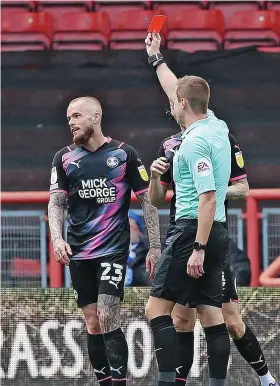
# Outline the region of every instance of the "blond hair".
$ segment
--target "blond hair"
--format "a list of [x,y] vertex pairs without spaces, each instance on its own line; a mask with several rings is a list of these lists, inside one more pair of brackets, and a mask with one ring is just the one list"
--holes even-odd
[[189,76],[187,75],[182,78],[178,79],[177,84],[176,94],[179,101],[182,99],[186,99],[187,100],[192,111],[197,114],[201,113],[204,114],[207,112],[210,96],[210,88],[206,80],[200,77],[194,76]]
[[98,109],[100,109],[101,112],[102,110],[101,105],[99,101],[95,97],[89,96],[82,96],[84,97],[79,97],[72,100],[69,104],[70,105],[74,103],[82,101],[93,104],[97,105]]

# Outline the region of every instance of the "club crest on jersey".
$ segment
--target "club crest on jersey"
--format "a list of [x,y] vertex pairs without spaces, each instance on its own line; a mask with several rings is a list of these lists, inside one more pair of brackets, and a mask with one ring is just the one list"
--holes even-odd
[[235,154],[237,165],[241,168],[245,167],[244,166],[244,161],[243,156],[241,151],[240,151],[236,153]]
[[56,167],[53,167],[51,173],[51,185],[55,184],[56,183],[58,178],[57,171]]
[[110,156],[107,160],[107,166],[111,168],[116,168],[114,167],[118,166],[119,162],[118,158],[113,156],[111,158]]
[[141,177],[144,181],[148,181],[149,179],[147,172],[144,166],[145,165],[142,165],[138,167],[138,170]]

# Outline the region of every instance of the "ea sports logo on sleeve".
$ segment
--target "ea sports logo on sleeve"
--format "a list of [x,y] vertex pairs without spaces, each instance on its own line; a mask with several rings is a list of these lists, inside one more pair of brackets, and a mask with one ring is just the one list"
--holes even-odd
[[111,158],[110,156],[107,160],[107,166],[111,168],[116,168],[114,167],[118,166],[119,162],[118,158],[113,156]]
[[195,172],[199,177],[203,177],[207,176],[211,173],[212,167],[210,161],[205,158],[200,158],[195,164]]

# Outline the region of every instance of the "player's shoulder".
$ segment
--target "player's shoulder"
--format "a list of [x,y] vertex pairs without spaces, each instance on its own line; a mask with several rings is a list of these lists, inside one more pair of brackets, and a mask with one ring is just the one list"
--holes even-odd
[[67,153],[74,151],[75,149],[79,149],[81,147],[73,144],[70,145],[68,145],[62,148],[55,153],[54,158],[58,159],[61,158]]
[[111,139],[110,143],[109,141],[109,146],[115,150],[117,149],[122,150],[128,155],[130,155],[137,154],[137,153],[136,149],[132,146],[126,143],[127,142],[123,142],[113,139]]
[[238,144],[238,142],[236,138],[235,138],[233,134],[229,133],[228,135],[231,146],[232,145]]
[[177,145],[176,144],[181,142],[182,140],[182,136],[181,132],[180,132],[173,135],[169,136],[164,139],[161,144],[162,147],[165,148],[171,144]]
[[228,136],[229,137],[229,141],[231,146],[232,153],[240,152],[241,151],[239,142],[238,141],[230,132]]

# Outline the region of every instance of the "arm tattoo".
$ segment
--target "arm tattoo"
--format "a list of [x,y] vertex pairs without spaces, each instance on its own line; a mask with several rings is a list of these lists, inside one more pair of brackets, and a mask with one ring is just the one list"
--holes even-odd
[[160,235],[159,219],[157,210],[151,203],[147,192],[144,193],[136,195],[141,204],[143,211],[145,221],[148,233],[150,245],[150,248],[161,248]]
[[53,242],[57,239],[63,239],[62,230],[63,232],[64,215],[64,211],[66,208],[66,198],[67,198],[65,193],[57,192],[59,193],[54,193],[50,194],[50,198],[48,206],[48,213],[49,225],[51,233],[52,240]]
[[98,317],[102,333],[112,332],[120,327],[120,311],[121,305],[120,298],[112,295],[103,294],[99,294],[98,298],[97,307]]
[[248,190],[249,188],[247,178],[243,178],[239,180],[234,184],[228,187],[227,193],[226,195],[226,199],[233,200],[242,199],[246,199],[246,198],[248,194]]

